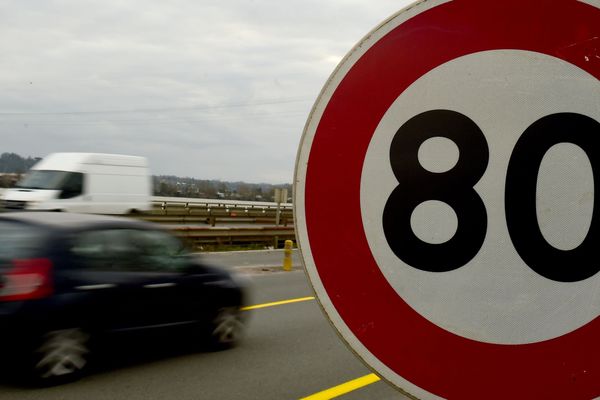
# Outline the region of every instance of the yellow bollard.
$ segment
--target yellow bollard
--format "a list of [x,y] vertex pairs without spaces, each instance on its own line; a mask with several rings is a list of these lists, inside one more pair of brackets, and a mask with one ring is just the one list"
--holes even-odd
[[292,253],[293,241],[291,240],[286,240],[284,245],[284,249],[283,270],[286,271],[291,271],[292,269]]

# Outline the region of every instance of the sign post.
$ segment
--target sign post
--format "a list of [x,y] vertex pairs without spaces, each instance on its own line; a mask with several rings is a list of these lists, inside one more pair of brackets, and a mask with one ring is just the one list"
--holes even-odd
[[[518,1],[421,1],[391,17],[368,35],[344,58],[323,89],[308,119],[296,161],[295,218],[298,242],[311,283],[327,316],[354,352],[388,382],[416,398],[483,399],[525,398],[588,399],[600,396],[600,252],[600,197],[594,193],[600,185],[600,1]],[[331,190],[340,196],[334,213],[323,199]],[[333,253],[329,243],[342,243]]]
[[283,203],[287,202],[287,189],[276,188],[275,190],[274,188],[274,200],[277,204],[276,213],[276,221],[275,226],[279,226],[280,222],[281,210],[281,203]]

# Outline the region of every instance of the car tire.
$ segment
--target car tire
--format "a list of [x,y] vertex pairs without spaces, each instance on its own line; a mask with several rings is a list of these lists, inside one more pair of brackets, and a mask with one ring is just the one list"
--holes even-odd
[[218,350],[227,349],[236,346],[241,340],[245,333],[245,321],[239,307],[224,307],[219,309],[212,320],[210,332],[210,343],[212,348]]
[[33,361],[31,368],[32,376],[35,383],[43,385],[53,385],[75,380],[81,377],[89,362],[90,348],[89,350],[90,334],[79,328],[57,330],[49,331],[41,337],[39,346],[34,350]]

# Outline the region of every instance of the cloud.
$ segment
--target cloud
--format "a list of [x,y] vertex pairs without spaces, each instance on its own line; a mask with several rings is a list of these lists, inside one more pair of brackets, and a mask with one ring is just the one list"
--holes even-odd
[[398,2],[334,1],[187,1],[55,1],[10,2],[0,15],[0,43],[3,53],[0,63],[0,135],[4,150],[24,155],[43,156],[54,151],[91,151],[137,154],[149,157],[153,173],[254,182],[291,182],[297,148],[308,113],[326,79],[347,51],[375,26],[401,7]]

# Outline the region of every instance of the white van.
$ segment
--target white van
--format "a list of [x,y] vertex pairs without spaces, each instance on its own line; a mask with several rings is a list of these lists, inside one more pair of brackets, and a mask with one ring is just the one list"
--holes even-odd
[[104,214],[123,214],[148,210],[151,208],[152,184],[147,161],[144,157],[112,154],[86,153],[53,153],[36,163],[15,188],[6,190],[3,194],[3,204],[5,209],[47,210]]

